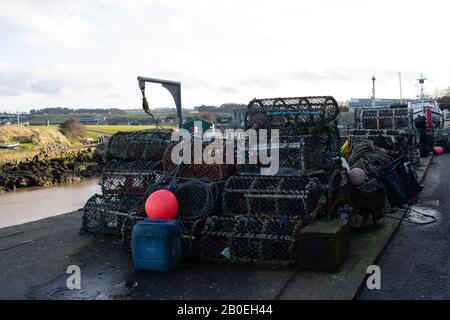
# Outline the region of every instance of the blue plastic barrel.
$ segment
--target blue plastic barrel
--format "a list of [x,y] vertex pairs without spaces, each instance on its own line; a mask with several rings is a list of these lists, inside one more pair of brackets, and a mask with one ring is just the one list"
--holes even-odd
[[132,255],[135,268],[140,269],[156,271],[169,271],[177,267],[180,262],[182,254],[182,249],[181,228],[177,220],[173,220],[147,219],[137,223],[134,227],[132,233]]

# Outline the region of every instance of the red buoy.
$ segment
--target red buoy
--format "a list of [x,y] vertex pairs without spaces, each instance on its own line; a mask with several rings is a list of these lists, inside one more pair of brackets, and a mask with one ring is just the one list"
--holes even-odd
[[171,191],[165,190],[159,190],[152,193],[147,199],[145,205],[145,210],[148,217],[152,219],[173,219],[176,217],[178,210],[178,201],[175,195]]
[[443,148],[439,146],[435,146],[433,149],[433,150],[436,155],[440,155],[444,153],[444,149]]

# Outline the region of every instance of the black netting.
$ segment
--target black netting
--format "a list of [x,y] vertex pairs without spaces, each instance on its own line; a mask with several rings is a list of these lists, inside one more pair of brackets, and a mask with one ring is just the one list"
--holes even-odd
[[88,200],[83,209],[82,227],[80,231],[94,234],[109,235],[119,235],[122,227],[123,219],[132,212],[139,211],[139,208],[142,207],[142,199],[134,197],[124,197],[116,195],[100,195],[96,194]]
[[259,216],[263,215],[274,216],[278,215],[287,216],[301,216],[306,220],[311,219],[321,208],[325,203],[328,186],[325,176],[319,177],[281,177],[259,176],[236,176],[227,180],[224,190],[223,199],[223,213],[229,215],[242,215]]
[[258,155],[262,151],[266,153],[268,157],[272,157],[272,150],[278,151],[279,165],[279,171],[275,174],[282,175],[306,175],[310,173],[329,170],[335,167],[340,160],[340,156],[339,152],[340,146],[339,134],[330,131],[320,134],[293,136],[280,136],[278,144],[258,144],[258,148],[250,146],[248,140],[246,141],[244,159],[245,164],[237,164],[237,169],[240,174],[260,174],[260,169],[270,167],[270,164],[262,164],[260,157],[255,157],[257,164],[251,162],[252,155]]
[[310,133],[311,128],[315,130],[326,127],[331,122],[335,120],[339,112],[339,108],[336,100],[332,97],[299,97],[297,98],[254,99],[249,104],[247,110],[246,128],[261,129],[270,129],[274,128],[279,129],[282,135],[294,135]]
[[396,130],[405,129],[411,128],[412,122],[412,118],[410,113],[407,108],[381,108],[377,109],[366,109],[358,112],[356,119],[360,124],[361,129],[370,129],[375,130],[392,129]]
[[199,255],[202,260],[218,263],[233,263],[249,265],[267,266],[288,267],[296,264],[298,255],[296,245],[297,234],[303,225],[303,220],[299,217],[288,217],[266,218],[236,216],[232,217],[223,217],[215,216],[207,219],[205,226],[202,231],[199,243]]
[[177,198],[179,206],[178,218],[182,217],[186,219],[193,219],[204,218],[216,210],[221,199],[220,197],[223,187],[223,183],[197,179],[176,178],[174,181],[172,178],[163,178],[150,187],[147,192],[150,194],[155,191],[163,189],[169,189],[174,193]]
[[[177,176],[185,178],[198,179],[207,179],[213,181],[220,181],[225,180],[235,172],[235,165],[231,164],[226,164],[226,150],[225,146],[218,150],[211,148],[210,152],[217,152],[221,155],[220,157],[222,163],[207,164],[203,162],[203,158],[201,159],[202,163],[198,164],[194,164],[194,144],[192,144],[191,157],[191,164],[182,164],[179,169]],[[168,172],[173,171],[176,166],[172,160],[171,154],[175,144],[171,144],[166,151],[163,160],[163,164],[164,170]],[[204,143],[202,145],[202,153],[208,146],[208,144]]]
[[[198,180],[179,178],[175,180],[167,178],[163,178],[152,185],[147,191],[148,195],[157,190],[167,189],[171,189],[177,198],[179,206],[179,210],[176,218],[181,224],[183,241],[186,253],[193,252],[194,243],[207,216],[213,213],[220,213],[220,205],[223,183],[219,182],[212,182],[205,180]],[[131,236],[133,225],[145,218],[145,214],[142,209],[141,213],[137,215],[130,215],[125,221],[122,230],[123,248],[128,251],[131,247]]]
[[161,160],[168,145],[170,143],[171,135],[171,131],[155,130],[144,130],[146,131],[126,132],[119,132],[110,137],[106,154],[108,159],[131,160],[146,160],[157,161]]
[[104,168],[100,182],[103,195],[104,194],[115,194],[135,196],[143,195],[148,187],[154,183],[158,177],[158,174],[154,171],[162,168],[160,161],[147,161],[137,160],[133,161],[119,160],[110,160]]
[[122,243],[122,247],[124,251],[129,252],[131,252],[132,240],[132,232],[135,225],[137,223],[146,219],[146,216],[136,215],[132,214],[124,218],[124,219],[121,230]]

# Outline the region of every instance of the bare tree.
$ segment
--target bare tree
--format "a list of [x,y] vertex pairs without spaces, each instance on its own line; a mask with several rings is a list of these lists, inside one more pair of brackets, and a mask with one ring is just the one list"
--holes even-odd
[[436,90],[436,91],[433,97],[436,100],[440,103],[450,103],[450,87],[447,87],[447,88],[439,90]]
[[65,136],[73,138],[83,138],[86,134],[86,129],[84,125],[80,123],[79,119],[74,118],[70,118],[60,125],[60,130]]

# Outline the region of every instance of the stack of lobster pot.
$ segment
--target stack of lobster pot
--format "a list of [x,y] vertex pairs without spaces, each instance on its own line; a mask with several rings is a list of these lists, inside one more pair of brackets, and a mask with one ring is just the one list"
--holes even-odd
[[[213,182],[207,179],[196,179],[167,176],[162,177],[147,190],[148,194],[158,190],[167,189],[171,190],[177,198],[179,207],[176,219],[178,220],[182,230],[183,249],[185,256],[192,256],[194,252],[196,240],[208,216],[220,213],[221,208],[217,206],[221,203],[221,194],[223,190],[223,183],[217,182]],[[127,216],[122,227],[123,247],[128,252],[131,248],[131,243],[132,229],[137,222],[144,220],[146,216],[143,212],[138,213]]]
[[160,130],[148,130],[132,132],[119,132],[111,137],[107,146],[106,155],[108,161],[104,168],[100,181],[102,195],[96,194],[88,200],[83,209],[83,219],[81,231],[96,234],[123,236],[123,227],[131,218],[145,216],[144,203],[148,188],[153,185],[161,174],[158,170],[162,170],[162,160],[165,152],[170,142],[171,132]]
[[356,129],[349,130],[347,137],[353,146],[367,139],[372,141],[379,147],[381,147],[392,153],[394,157],[398,157],[404,154],[408,154],[412,151],[411,146],[415,143],[415,138],[413,132],[413,112],[406,107],[388,108],[382,108],[358,110],[355,114],[355,119]]
[[[222,215],[208,218],[202,232],[198,248],[200,258],[205,261],[265,266],[289,267],[297,264],[297,235],[300,229],[313,220],[323,216],[333,217],[339,198],[341,178],[339,148],[340,144],[336,121],[339,109],[335,99],[331,97],[302,97],[296,98],[256,99],[250,102],[247,109],[246,134],[253,128],[258,134],[267,129],[267,141],[259,134],[258,141],[245,140],[245,160],[253,158],[254,152],[268,151],[273,160],[274,152],[278,152],[279,163],[277,172],[266,170],[272,165],[260,160],[260,156],[252,163],[238,164],[238,173],[226,180],[222,201]],[[271,138],[278,134],[279,144]],[[277,133],[270,129],[278,129]]]
[[[190,256],[195,255],[195,244],[208,216],[221,213],[221,198],[225,181],[229,177],[235,173],[236,165],[226,163],[227,153],[223,140],[212,143],[207,142],[192,134],[192,138],[189,144],[182,145],[177,142],[169,145],[164,155],[162,163],[165,175],[162,179],[153,185],[150,189],[154,190],[163,189],[168,189],[172,190],[178,199],[179,207],[177,218],[182,228],[182,233],[185,255]],[[188,162],[185,156],[181,165],[174,163],[173,155],[176,155],[178,149],[178,156],[182,157],[184,152],[189,150],[186,154],[191,155]],[[206,163],[204,155],[207,154],[215,159],[213,163]]]
[[[227,150],[223,140],[220,142],[210,143],[194,136],[191,143],[185,148],[189,148],[189,152],[191,157],[190,161],[180,166],[177,171],[177,177],[192,179],[206,179],[213,182],[225,181],[229,177],[235,173],[236,165],[227,163]],[[162,163],[165,172],[170,172],[177,169],[177,165],[173,163],[172,155],[178,150],[174,150],[178,143],[172,143],[167,149],[164,155]],[[209,155],[216,160],[212,163],[206,163],[204,157],[204,153]],[[183,147],[178,148],[180,158],[183,152]],[[196,148],[197,144],[199,152],[196,156]]]
[[[194,162],[194,144],[190,144],[192,158],[189,163],[175,164],[172,158],[172,154],[177,143],[171,141],[164,146],[154,145],[154,152],[158,152],[158,158],[162,161],[150,162],[145,162],[149,166],[147,170],[136,176],[131,174],[132,170],[123,170],[126,176],[133,176],[133,180],[128,183],[126,188],[122,188],[130,191],[128,196],[144,193],[144,199],[154,191],[164,189],[172,191],[178,199],[178,209],[177,219],[182,229],[182,235],[185,255],[190,256],[194,253],[194,244],[207,216],[219,212],[222,208],[217,206],[220,202],[224,181],[234,170],[235,166],[226,164],[206,164],[203,160],[199,163]],[[131,248],[131,236],[134,225],[146,217],[143,203],[124,219],[121,229],[123,248],[128,252]],[[201,142],[202,153],[209,146]],[[108,190],[112,189],[113,183],[108,183]],[[209,152],[220,152],[213,149]],[[162,171],[155,171],[156,167]],[[117,180],[117,175],[112,178]],[[105,186],[107,181],[103,179]],[[141,147],[145,150],[145,145]]]

